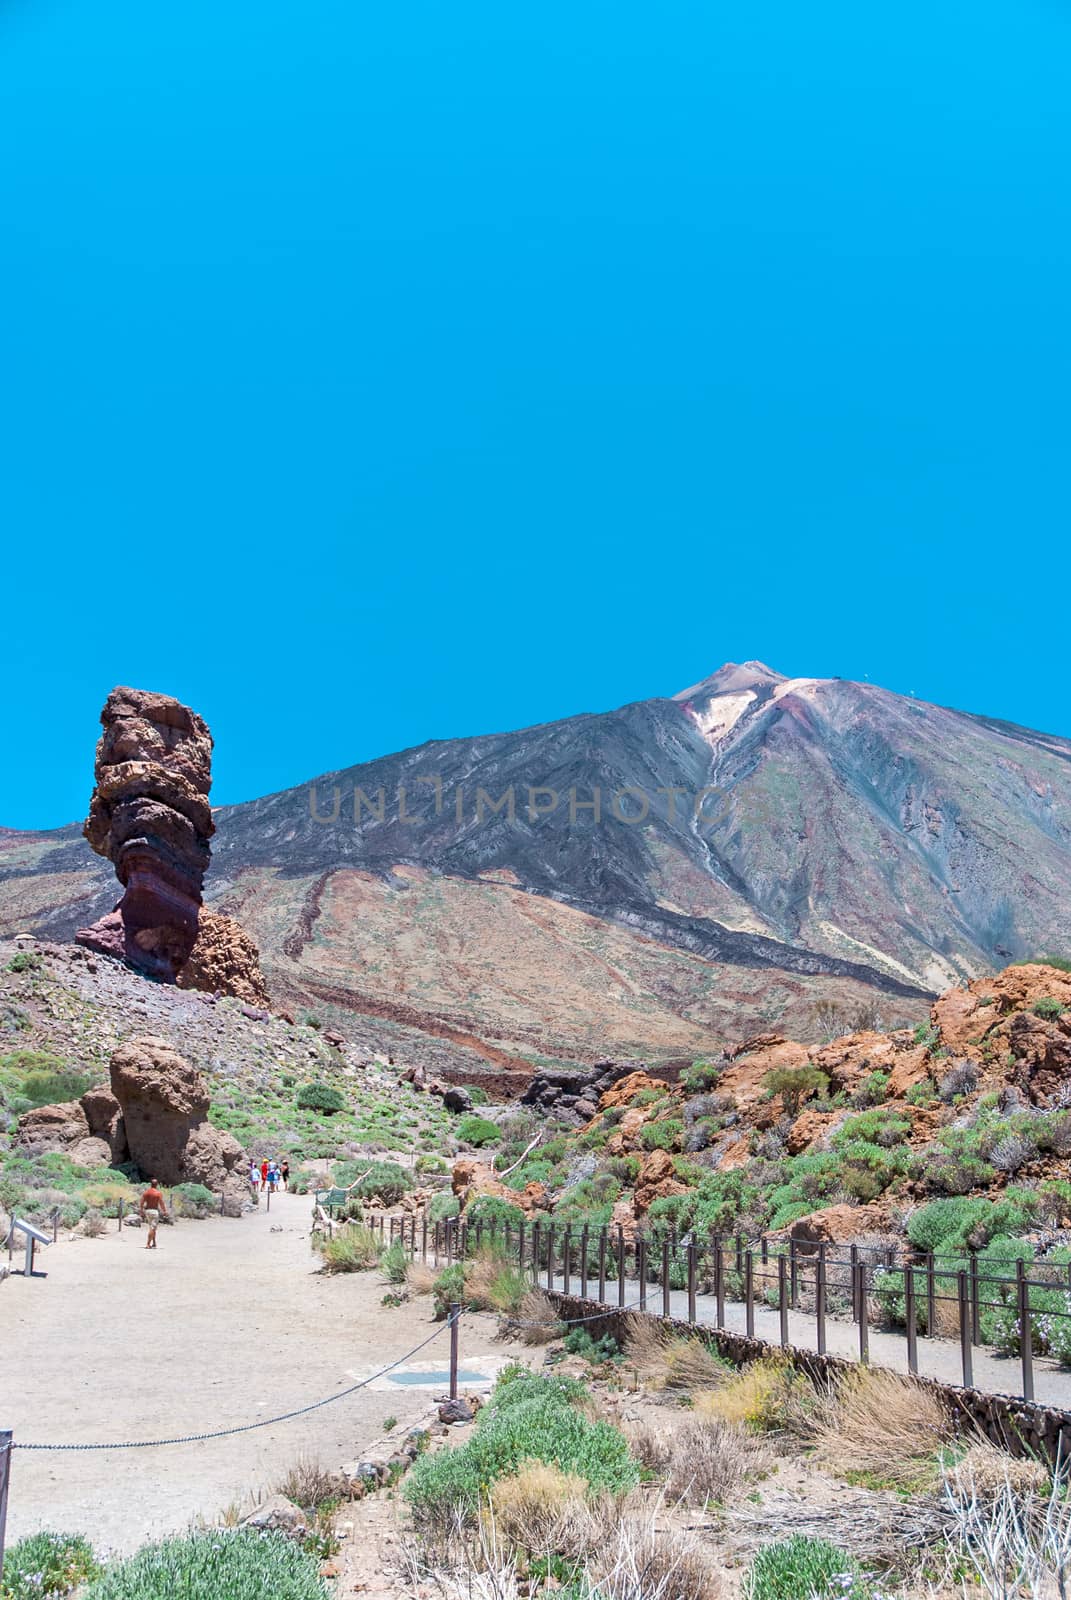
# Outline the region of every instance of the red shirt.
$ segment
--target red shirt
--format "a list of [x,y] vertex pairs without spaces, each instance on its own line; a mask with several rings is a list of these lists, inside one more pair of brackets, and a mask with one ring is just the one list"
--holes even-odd
[[261,1163],[261,1173],[262,1179],[266,1180],[269,1164],[266,1160]]

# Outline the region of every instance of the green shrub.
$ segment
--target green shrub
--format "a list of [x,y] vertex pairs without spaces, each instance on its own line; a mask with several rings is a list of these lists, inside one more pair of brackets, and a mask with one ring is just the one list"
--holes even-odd
[[845,1120],[833,1135],[831,1142],[834,1148],[841,1149],[855,1141],[864,1141],[872,1145],[888,1148],[900,1146],[910,1133],[912,1125],[909,1117],[891,1107],[879,1107],[867,1110]]
[[606,1334],[596,1341],[586,1327],[578,1326],[570,1330],[563,1340],[564,1349],[570,1354],[576,1355],[588,1361],[592,1365],[600,1365],[610,1361],[617,1361],[621,1355],[621,1347],[612,1335]]
[[465,1296],[465,1275],[463,1263],[456,1262],[439,1273],[433,1285],[432,1290],[436,1320],[442,1320],[448,1316],[452,1303],[463,1304]]
[[338,1230],[330,1238],[321,1234],[313,1235],[314,1246],[323,1258],[323,1271],[329,1274],[368,1270],[379,1264],[381,1249],[379,1237],[370,1229],[359,1224],[350,1223]]
[[469,1096],[471,1102],[473,1106],[478,1106],[487,1104],[489,1100],[487,1092],[482,1086],[473,1084],[467,1084],[464,1087]]
[[39,953],[27,951],[17,951],[7,965],[7,970],[16,974],[39,969],[42,964],[42,959]]
[[402,1284],[406,1282],[409,1258],[407,1250],[401,1242],[397,1242],[386,1249],[379,1259],[379,1265],[389,1282],[396,1284]]
[[[412,1179],[408,1170],[393,1162],[376,1161],[368,1168],[367,1164],[361,1164],[360,1179],[352,1190],[347,1212],[352,1206],[359,1214],[361,1210],[360,1201],[375,1197],[381,1200],[386,1205],[396,1205],[412,1189]],[[336,1174],[341,1168],[336,1166]],[[360,1175],[355,1171],[354,1177]]]
[[663,1121],[647,1123],[641,1127],[639,1137],[644,1148],[649,1151],[658,1149],[671,1151],[678,1145],[683,1134],[683,1123],[676,1119],[668,1119]]
[[42,1532],[20,1540],[6,1552],[0,1588],[0,1600],[36,1600],[40,1596],[65,1596],[78,1586],[98,1576],[102,1570],[88,1541],[81,1536]]
[[915,1045],[930,1048],[937,1044],[940,1036],[939,1028],[931,1022],[919,1023],[914,1030],[913,1041]]
[[299,1167],[291,1170],[288,1181],[289,1191],[299,1194],[305,1194],[315,1187],[317,1182],[315,1174],[304,1168]]
[[795,1117],[804,1101],[818,1095],[824,1097],[828,1094],[829,1080],[827,1074],[812,1066],[793,1068],[778,1068],[768,1072],[763,1080],[763,1090],[768,1100],[780,1096],[786,1115]]
[[692,1095],[704,1093],[714,1087],[720,1075],[721,1069],[717,1064],[699,1061],[682,1070],[680,1081],[686,1092]]
[[447,1162],[437,1154],[429,1153],[422,1153],[416,1158],[415,1169],[420,1174],[444,1174],[449,1170]]
[[1061,1002],[1054,998],[1043,998],[1036,1001],[1032,1008],[1034,1014],[1040,1018],[1054,1020],[1062,1015],[1066,1008]]
[[182,1216],[201,1219],[219,1210],[219,1201],[212,1191],[203,1185],[191,1182],[185,1182],[173,1187],[171,1193],[175,1210]]
[[524,1213],[520,1208],[499,1197],[483,1194],[472,1200],[464,1212],[470,1244],[475,1241],[477,1224],[485,1233],[492,1224],[501,1236],[507,1226],[514,1230],[524,1219]]
[[429,1219],[433,1222],[443,1221],[458,1216],[460,1209],[460,1202],[457,1196],[450,1194],[438,1194],[433,1197],[428,1208]]
[[827,1541],[797,1535],[764,1547],[754,1559],[744,1588],[748,1600],[844,1600],[865,1600],[867,1591],[853,1558]]
[[507,1368],[500,1377],[489,1405],[480,1412],[472,1437],[457,1449],[420,1457],[410,1473],[405,1490],[418,1530],[444,1525],[456,1514],[473,1523],[489,1488],[498,1478],[514,1474],[524,1461],[541,1460],[585,1479],[592,1492],[620,1493],[635,1485],[640,1474],[623,1435],[607,1422],[593,1422],[577,1408],[585,1396],[584,1387],[572,1380],[538,1375],[521,1368]]
[[265,1600],[326,1600],[328,1590],[319,1575],[317,1560],[283,1535],[219,1529],[168,1540],[142,1549],[135,1556],[113,1567],[87,1591],[84,1600],[175,1600]]
[[868,1073],[851,1096],[851,1104],[855,1107],[861,1109],[878,1106],[887,1098],[888,1093],[889,1073],[875,1070]]
[[461,1117],[457,1125],[457,1136],[461,1141],[478,1148],[498,1142],[501,1137],[501,1132],[498,1125],[488,1119],[475,1114],[467,1114]]
[[346,1100],[340,1091],[332,1086],[321,1083],[311,1083],[303,1086],[297,1091],[296,1102],[298,1109],[316,1112],[326,1115],[338,1114],[346,1109]]

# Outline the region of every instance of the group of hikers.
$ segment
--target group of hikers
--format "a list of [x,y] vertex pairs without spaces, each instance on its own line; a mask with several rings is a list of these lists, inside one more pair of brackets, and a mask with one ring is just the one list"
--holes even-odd
[[[273,1194],[281,1187],[288,1191],[290,1171],[289,1161],[282,1157],[279,1161],[265,1159],[260,1163],[250,1162],[248,1180],[254,1203],[259,1203],[259,1193],[266,1190]],[[147,1227],[147,1249],[157,1249],[157,1228],[159,1223],[167,1218],[164,1196],[157,1179],[153,1178],[141,1198],[139,1209],[142,1221]]]
[[281,1187],[288,1191],[290,1171],[289,1164],[287,1159],[273,1160],[263,1159],[259,1165],[254,1161],[250,1162],[248,1178],[251,1193],[254,1203],[259,1203],[259,1193],[266,1190],[273,1194]]

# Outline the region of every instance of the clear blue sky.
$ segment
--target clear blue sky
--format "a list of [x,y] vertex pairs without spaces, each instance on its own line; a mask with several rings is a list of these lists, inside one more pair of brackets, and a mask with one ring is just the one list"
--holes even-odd
[[1065,684],[1071,265],[1070,12],[1057,0],[731,5],[623,0],[541,4],[240,0],[8,0],[0,6],[0,516],[4,528],[0,823],[45,827],[85,814],[99,705],[118,681],[175,693],[206,715],[217,738],[215,800],[238,801],[427,737],[485,732],[676,691],[729,659],[762,658],[785,673],[861,677],[928,698],[1071,734]]

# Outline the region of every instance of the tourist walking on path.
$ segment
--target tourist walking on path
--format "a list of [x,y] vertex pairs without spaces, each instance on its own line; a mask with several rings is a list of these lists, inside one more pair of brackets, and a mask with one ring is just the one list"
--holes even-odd
[[249,1181],[252,1200],[255,1206],[258,1202],[259,1189],[260,1181],[260,1170],[255,1161],[251,1161],[249,1171]]
[[280,1166],[280,1174],[284,1190],[288,1191],[289,1187],[289,1163],[287,1159],[283,1159]]
[[260,1167],[261,1179],[261,1190],[263,1191],[267,1186],[269,1163],[267,1159],[263,1159]]
[[139,1208],[141,1217],[148,1227],[148,1233],[146,1249],[155,1249],[157,1245],[157,1227],[161,1219],[167,1216],[163,1195],[155,1178],[150,1181],[148,1189],[142,1195]]

